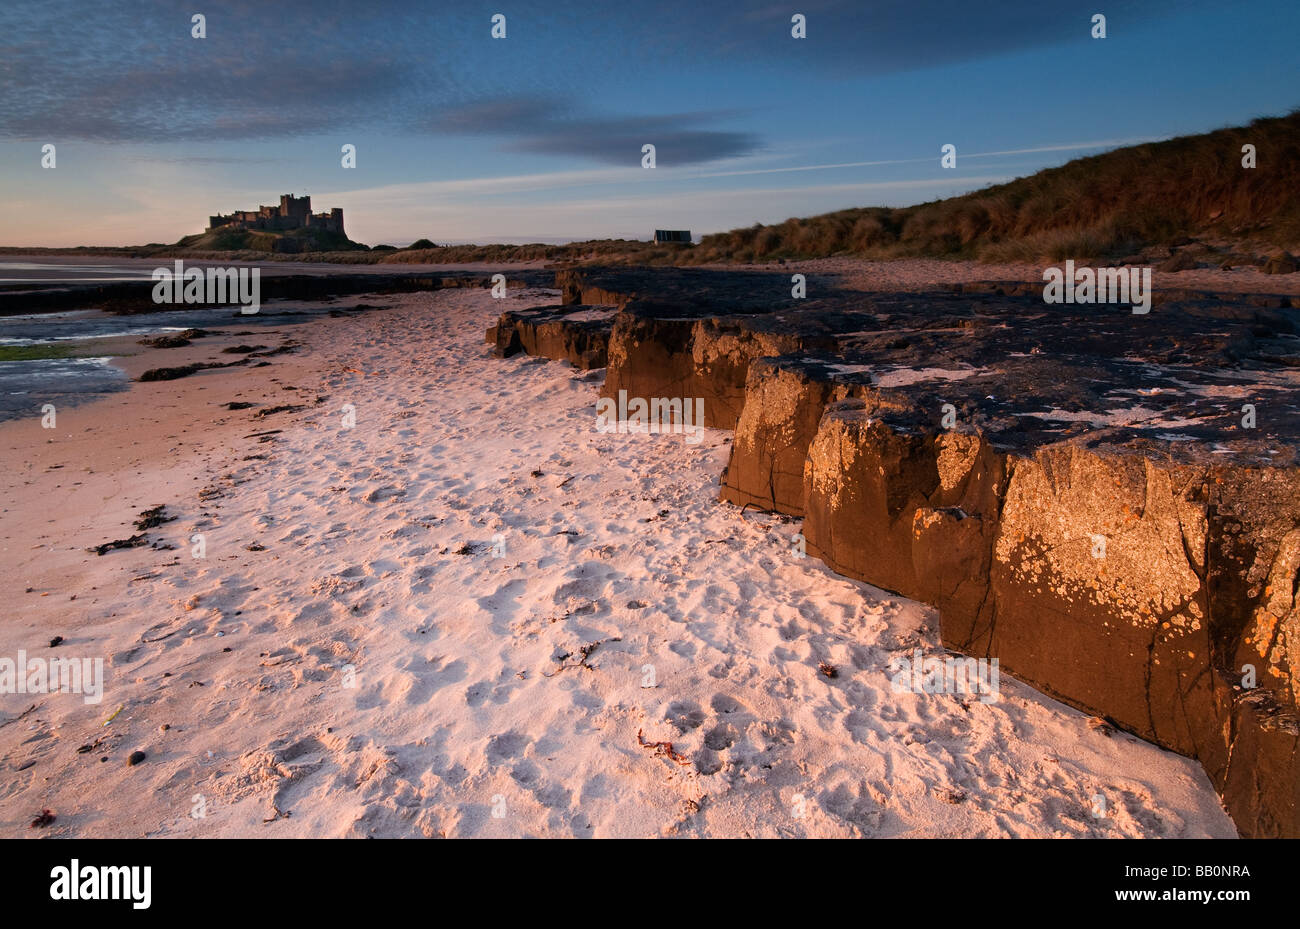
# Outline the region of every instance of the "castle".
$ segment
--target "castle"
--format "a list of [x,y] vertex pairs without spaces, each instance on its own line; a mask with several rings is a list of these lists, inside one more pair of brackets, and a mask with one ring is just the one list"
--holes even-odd
[[289,194],[280,196],[280,206],[259,206],[258,211],[237,211],[231,214],[210,216],[208,232],[220,229],[251,229],[279,231],[303,228],[319,229],[345,236],[343,222],[343,212],[341,208],[333,208],[327,213],[311,213],[311,196],[298,197]]

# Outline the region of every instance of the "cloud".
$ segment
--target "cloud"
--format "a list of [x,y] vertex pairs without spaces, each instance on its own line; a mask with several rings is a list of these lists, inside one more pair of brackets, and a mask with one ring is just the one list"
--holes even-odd
[[[491,40],[488,8],[473,0],[445,0],[423,9],[393,0],[276,0],[211,0],[205,3],[207,38],[190,38],[190,10],[169,0],[126,0],[85,5],[51,0],[5,0],[0,10],[0,138],[155,142],[184,140],[288,138],[346,128],[355,131],[408,126],[411,113],[443,113],[446,131],[474,132],[482,121],[513,112],[524,124],[507,148],[615,163],[653,131],[665,162],[696,163],[753,151],[758,143],[751,135],[704,126],[707,116],[685,112],[648,117],[600,115],[627,105],[604,100],[603,73],[626,86],[628,75],[642,75],[649,100],[665,77],[723,67],[737,83],[775,73],[796,80],[827,74],[872,75],[932,67],[1087,37],[1089,9],[1047,0],[1003,0],[993,8],[963,0],[811,0],[798,6],[808,17],[808,40],[789,38],[789,9],[763,5],[739,7],[729,0],[660,0],[651,6],[610,4],[605,0],[572,0],[562,5],[536,0],[514,0],[509,7],[509,39]],[[1177,9],[1175,0],[1108,0],[1106,14],[1126,28]],[[542,125],[525,94],[551,99],[592,101],[586,113],[567,113],[561,104],[548,103]],[[493,98],[506,101],[499,112],[475,112],[467,102]],[[1193,6],[1209,0],[1177,0]]]
[[673,113],[642,116],[577,115],[559,101],[535,97],[493,99],[448,110],[432,118],[438,131],[462,134],[502,136],[504,149],[512,151],[585,158],[613,165],[641,165],[643,144],[656,145],[656,162],[660,167],[676,167],[753,154],[762,147],[757,135],[702,127],[736,114],[728,112]]
[[326,71],[294,51],[278,59],[215,67],[211,73],[167,63],[99,75],[94,81],[8,90],[0,100],[0,131],[10,138],[71,139],[101,142],[158,142],[256,139],[304,135],[372,121],[376,110],[387,109],[389,98],[401,84],[401,72],[389,63],[342,61]]
[[310,8],[299,4],[205,3],[207,38],[191,38],[190,10],[159,0],[97,5],[93,10],[75,5],[11,0],[0,6],[0,135],[10,139],[65,139],[104,142],[168,142],[186,140],[282,138],[384,121],[410,102],[418,87],[439,86],[439,71],[419,56],[410,35],[390,42],[392,55],[383,54],[384,19],[360,16],[355,5],[326,0]]
[[[995,4],[951,0],[814,0],[786,6],[766,5],[744,10],[732,3],[695,0],[658,0],[654,6],[656,19],[672,27],[646,39],[648,46],[662,52],[672,44],[681,58],[703,56],[744,64],[752,69],[785,72],[791,67],[841,75],[878,75],[934,68],[1073,41],[1088,42],[1094,8],[1059,0],[1000,0]],[[1177,13],[1195,15],[1194,8],[1214,9],[1213,0],[1108,0],[1103,10],[1112,26],[1127,29]],[[798,10],[806,16],[807,40],[791,40],[791,15]]]

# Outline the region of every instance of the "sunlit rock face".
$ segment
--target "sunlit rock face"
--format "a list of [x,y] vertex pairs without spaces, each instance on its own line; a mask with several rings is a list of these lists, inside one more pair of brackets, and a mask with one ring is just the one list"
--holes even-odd
[[520,353],[557,360],[564,360],[583,370],[606,367],[609,339],[615,308],[596,306],[555,306],[522,310],[513,310],[503,313],[496,325],[487,331],[487,341],[495,346],[495,354],[499,357],[508,357]]
[[1300,343],[1293,297],[1157,291],[1149,313],[1135,314],[1125,305],[1045,305],[1040,285],[993,282],[902,294],[835,292],[812,301],[791,300],[785,274],[630,269],[563,272],[566,299],[622,306],[609,329],[604,396],[704,397],[705,425],[736,430],[731,457],[719,484],[722,500],[802,517],[807,550],[839,572],[938,607],[945,646],[965,654],[999,659],[1003,671],[1151,741],[1201,761],[1245,836],[1300,836],[1297,702],[1292,673],[1300,654],[1296,599],[1300,573]]

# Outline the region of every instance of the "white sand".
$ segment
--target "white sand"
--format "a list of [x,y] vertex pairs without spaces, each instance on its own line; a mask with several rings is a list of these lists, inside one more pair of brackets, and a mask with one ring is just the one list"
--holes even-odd
[[[482,289],[360,299],[395,309],[313,323],[288,333],[308,346],[266,368],[206,372],[181,381],[145,384],[60,416],[58,430],[41,430],[36,419],[0,424],[4,461],[0,567],[10,587],[0,653],[106,657],[107,689],[99,706],[68,694],[0,697],[0,833],[13,836],[658,836],[1233,836],[1235,832],[1198,765],[1122,734],[1094,730],[1084,716],[1003,676],[1000,702],[892,692],[890,656],[939,651],[934,611],[833,574],[818,561],[791,557],[795,524],[715,502],[730,434],[710,430],[697,446],[676,435],[596,434],[594,376],[551,361],[492,358],[481,334],[503,307]],[[151,532],[178,550],[128,549],[97,557],[84,547],[131,534],[130,517],[159,502],[180,518]],[[319,392],[323,403],[259,420],[215,405],[232,399],[309,404]],[[135,369],[215,356],[200,345],[130,360]],[[637,742],[671,741],[686,765]],[[510,305],[556,303],[554,292],[530,292]],[[188,535],[205,533],[206,559],[191,558]],[[44,807],[58,818],[42,831],[26,825]],[[356,428],[342,430],[344,404],[355,405]],[[285,431],[265,444],[247,435],[274,427]],[[1106,816],[1093,817],[1095,794],[1106,796]],[[125,757],[138,748],[149,758],[129,768]],[[820,661],[839,669],[834,680],[818,674]],[[490,550],[497,533],[506,545],[503,559]],[[580,648],[600,643],[581,666]]]

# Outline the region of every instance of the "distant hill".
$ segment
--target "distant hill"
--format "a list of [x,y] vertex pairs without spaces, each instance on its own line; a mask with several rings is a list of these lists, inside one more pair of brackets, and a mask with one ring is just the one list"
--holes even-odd
[[318,228],[306,227],[297,229],[277,231],[220,228],[181,238],[174,247],[199,251],[245,251],[288,254],[299,254],[311,252],[366,251],[367,246],[352,241],[344,235]]
[[[1066,258],[1122,258],[1148,247],[1176,245],[1190,236],[1263,254],[1300,245],[1300,113],[1300,109],[1284,117],[1256,119],[1250,125],[1114,150],[961,196],[904,208],[859,208],[706,236],[692,251],[691,261],[742,261],[851,255],[866,257],[956,257],[996,261],[1062,260]],[[1242,146],[1255,145],[1257,168],[1242,167]]]

